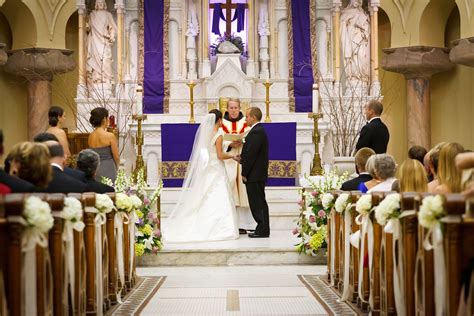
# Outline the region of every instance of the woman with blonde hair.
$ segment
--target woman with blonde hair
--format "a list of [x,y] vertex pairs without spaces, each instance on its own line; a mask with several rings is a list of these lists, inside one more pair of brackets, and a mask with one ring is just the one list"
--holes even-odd
[[441,194],[450,193],[458,193],[462,192],[462,173],[456,166],[455,159],[457,155],[465,151],[463,146],[455,142],[451,142],[444,145],[441,149],[439,154],[438,173],[439,185],[435,188],[435,193]]
[[424,167],[418,160],[412,159],[407,159],[402,163],[398,169],[397,174],[399,181],[400,192],[426,192],[428,188],[427,183],[427,177],[426,172]]
[[9,155],[11,158],[10,174],[18,177],[31,183],[38,188],[46,188],[51,180],[52,178],[52,171],[50,163],[50,156],[48,148],[45,144],[41,143],[27,142],[23,142],[15,145],[12,149]]

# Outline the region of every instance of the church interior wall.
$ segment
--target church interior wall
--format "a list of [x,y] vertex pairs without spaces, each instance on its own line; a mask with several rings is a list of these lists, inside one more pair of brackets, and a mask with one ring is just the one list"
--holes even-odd
[[[451,13],[456,5],[454,0],[432,0],[426,7],[422,15],[420,22],[420,44],[428,46],[441,47],[445,46],[445,40],[444,42],[446,24]],[[436,24],[432,22],[436,20]]]
[[[37,27],[36,18],[30,9],[21,1],[8,0],[0,9],[0,12],[2,12],[8,21],[11,28],[12,36],[13,40],[10,49],[18,49],[31,47],[35,47],[38,43],[36,25]],[[28,25],[28,28],[23,26]]]
[[[24,81],[20,78],[7,73],[0,66],[0,127],[3,131],[4,135],[4,140],[5,152],[8,152],[16,143],[27,140],[27,104],[26,85]],[[5,48],[7,50],[11,49],[13,39],[11,29],[8,20],[0,10],[0,42],[7,44]],[[2,166],[3,160],[0,164]]]

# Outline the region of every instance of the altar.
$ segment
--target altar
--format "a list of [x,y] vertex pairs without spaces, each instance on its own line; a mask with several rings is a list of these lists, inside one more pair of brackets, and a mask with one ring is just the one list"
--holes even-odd
[[[288,123],[262,123],[269,139],[269,178],[267,182],[267,186],[295,186],[297,176],[296,143],[296,123],[292,122]],[[164,187],[180,187],[184,179],[188,162],[192,148],[196,131],[199,126],[198,124],[163,124],[161,127],[162,158],[161,167],[161,176],[163,181]]]

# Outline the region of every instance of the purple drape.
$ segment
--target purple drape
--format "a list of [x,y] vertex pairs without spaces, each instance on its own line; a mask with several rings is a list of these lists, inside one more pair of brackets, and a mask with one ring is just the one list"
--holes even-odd
[[221,19],[225,20],[225,18],[222,11],[221,4],[219,3],[215,3],[214,6],[213,16],[212,25],[212,33],[213,33],[220,36],[220,30],[219,26],[220,20]]
[[144,0],[144,83],[143,112],[149,114],[164,113],[164,107],[165,87],[164,83],[165,79],[164,54],[164,1],[148,0]]
[[[224,15],[222,10],[221,3],[215,3],[214,6],[213,16],[212,23],[212,30],[211,28],[212,33],[216,34],[220,36],[220,28],[219,26],[220,20],[227,21]],[[242,32],[245,28],[245,3],[238,3],[233,17],[231,21],[234,22],[237,18],[237,32]]]
[[291,0],[291,8],[293,31],[293,73],[294,85],[295,107],[296,112],[312,112],[312,86],[314,82],[312,67],[310,21],[310,0]]

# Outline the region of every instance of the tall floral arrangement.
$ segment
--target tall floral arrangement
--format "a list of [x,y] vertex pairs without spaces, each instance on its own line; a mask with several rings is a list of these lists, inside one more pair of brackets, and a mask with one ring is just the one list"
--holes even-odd
[[116,202],[122,205],[124,211],[130,212],[134,212],[136,220],[135,223],[136,227],[135,238],[135,252],[137,256],[141,256],[146,253],[151,254],[156,254],[163,248],[162,237],[160,229],[160,220],[154,208],[162,191],[163,186],[161,181],[157,188],[153,191],[150,190],[145,180],[144,173],[144,169],[140,169],[137,174],[136,179],[126,176],[124,169],[119,169],[115,183],[108,179],[103,179],[103,182],[114,187],[119,198]]
[[347,172],[342,175],[338,175],[337,170],[332,170],[325,173],[321,176],[314,179],[307,178],[310,188],[304,192],[303,198],[299,203],[301,211],[297,224],[297,227],[293,230],[293,234],[298,236],[299,241],[296,246],[296,250],[300,253],[305,253],[308,255],[316,255],[319,249],[327,246],[326,242],[327,236],[327,221],[335,202],[335,198],[330,191],[339,189],[347,178]]

